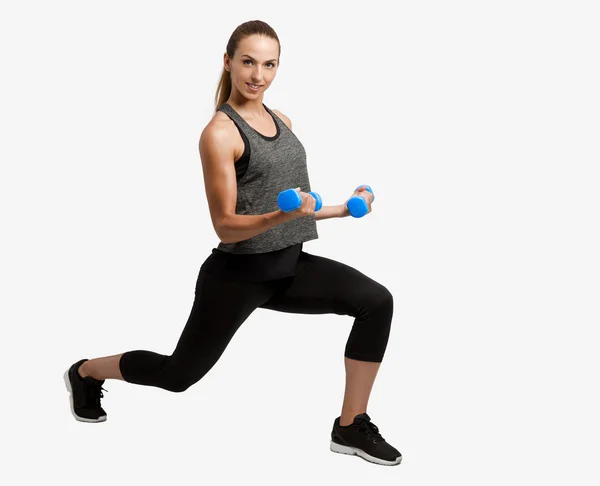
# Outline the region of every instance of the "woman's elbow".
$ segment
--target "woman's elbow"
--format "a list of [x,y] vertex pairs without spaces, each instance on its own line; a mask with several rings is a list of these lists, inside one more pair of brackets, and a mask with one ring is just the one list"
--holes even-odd
[[235,241],[221,235],[218,237],[221,243],[226,244],[236,243],[235,242]]
[[231,232],[223,219],[222,221],[214,224],[214,228],[218,238],[224,244],[236,243],[235,242]]
[[232,243],[232,242],[228,236],[226,231],[224,231],[224,229],[220,227],[215,227],[215,231],[217,235],[217,236],[221,243],[226,244]]

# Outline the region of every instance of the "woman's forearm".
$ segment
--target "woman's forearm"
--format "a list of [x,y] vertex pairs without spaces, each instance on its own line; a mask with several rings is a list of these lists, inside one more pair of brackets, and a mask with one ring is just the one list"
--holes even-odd
[[344,217],[349,215],[346,205],[336,205],[334,206],[323,206],[319,211],[315,212],[315,219],[319,220],[331,218],[339,218]]
[[249,239],[269,230],[278,225],[293,220],[294,216],[291,213],[278,210],[269,213],[254,215],[241,215],[235,214],[221,222],[220,226],[217,230],[218,238],[224,243],[234,243]]
[[[218,230],[218,236],[221,242],[226,243],[233,243],[249,239],[262,233],[278,225],[292,220],[296,217],[290,212],[286,212],[278,210],[273,212],[257,215],[240,215],[236,214],[231,216],[222,222]],[[349,215],[348,208],[344,205],[336,205],[334,206],[324,206],[318,211],[314,213],[315,220],[319,220],[331,218],[341,218]]]

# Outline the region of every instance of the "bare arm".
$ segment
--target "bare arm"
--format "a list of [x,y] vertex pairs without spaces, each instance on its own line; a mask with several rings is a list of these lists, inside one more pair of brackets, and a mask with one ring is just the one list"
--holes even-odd
[[[217,125],[208,125],[203,131],[200,138],[199,148],[203,171],[206,194],[213,226],[218,237],[224,243],[234,243],[254,237],[278,225],[309,214],[312,196],[302,192],[302,208],[287,213],[280,210],[258,215],[239,215],[235,213],[237,197],[237,185],[234,161],[234,148],[228,131],[224,128]],[[311,209],[314,215],[314,202]]]
[[337,205],[333,206],[323,206],[319,211],[315,213],[315,219],[320,220],[332,218],[339,218],[344,217],[349,215],[349,211],[345,205]]

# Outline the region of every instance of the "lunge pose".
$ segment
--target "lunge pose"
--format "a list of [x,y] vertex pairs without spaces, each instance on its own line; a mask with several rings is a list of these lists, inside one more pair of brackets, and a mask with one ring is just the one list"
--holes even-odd
[[[145,350],[134,350],[111,356],[77,360],[63,375],[70,395],[71,410],[77,421],[102,422],[108,417],[101,406],[105,380],[118,379],[134,384],[158,387],[173,392],[183,392],[202,378],[216,363],[239,328],[255,309],[262,308],[286,313],[347,315],[354,318],[344,351],[346,379],[341,414],[333,421],[330,449],[335,452],[359,456],[376,464],[395,465],[401,462],[401,453],[385,440],[367,413],[368,400],[388,342],[393,311],[393,298],[387,288],[348,265],[303,251],[303,243],[318,238],[316,220],[369,214],[374,195],[368,186],[359,186],[345,203],[331,206],[321,204],[319,195],[311,192],[304,147],[293,132],[290,118],[262,103],[264,94],[274,80],[279,66],[280,48],[278,36],[268,24],[257,20],[239,25],[232,34],[224,54],[224,65],[215,100],[215,113],[200,135],[199,150],[211,220],[219,242],[199,268],[192,309],[178,342],[171,356]],[[364,211],[357,213],[348,207],[358,198],[363,198]],[[278,196],[287,190],[285,204]]]

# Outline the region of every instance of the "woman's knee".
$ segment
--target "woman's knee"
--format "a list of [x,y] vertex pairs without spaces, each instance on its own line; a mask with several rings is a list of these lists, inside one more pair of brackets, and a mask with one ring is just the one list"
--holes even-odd
[[192,382],[188,380],[178,379],[172,379],[165,382],[163,387],[167,390],[172,392],[179,393],[186,391],[186,390],[197,381]]
[[364,295],[363,306],[370,312],[376,312],[391,316],[393,312],[394,304],[394,299],[392,293],[384,286],[380,284],[377,284]]
[[179,374],[171,377],[164,382],[163,386],[166,390],[177,393],[181,393],[184,392],[197,382],[200,381],[201,377],[184,375],[185,374]]
[[378,305],[382,307],[387,308],[393,309],[394,299],[392,293],[385,286],[381,286],[381,290],[379,294],[378,303]]
[[385,353],[390,334],[393,312],[394,299],[390,291],[382,285],[371,286],[368,292],[363,293],[356,321],[351,331],[346,347],[345,356],[352,359],[364,361],[381,362]]
[[167,369],[163,379],[162,388],[175,393],[181,393],[185,391],[200,380],[206,373],[206,369],[193,369],[189,367],[181,367],[175,366]]

